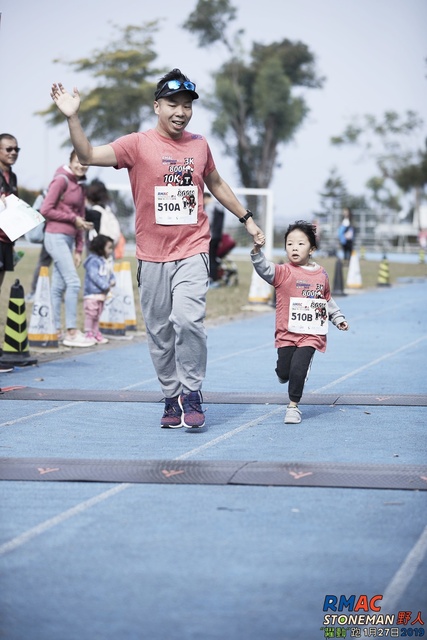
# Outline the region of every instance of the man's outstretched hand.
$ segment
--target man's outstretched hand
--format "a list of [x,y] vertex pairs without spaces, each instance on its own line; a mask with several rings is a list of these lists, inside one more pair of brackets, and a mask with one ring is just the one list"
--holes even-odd
[[61,83],[53,83],[51,90],[51,97],[52,99],[60,110],[66,117],[70,117],[74,115],[78,112],[80,105],[80,95],[78,90],[75,86],[72,94],[65,90],[65,89]]

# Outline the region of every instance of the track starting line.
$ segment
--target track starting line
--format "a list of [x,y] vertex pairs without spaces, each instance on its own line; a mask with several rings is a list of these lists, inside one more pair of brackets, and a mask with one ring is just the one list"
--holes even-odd
[[[89,402],[130,402],[153,403],[161,402],[165,399],[161,392],[149,391],[106,390],[86,389],[42,389],[24,386],[12,386],[0,388],[0,400],[80,401]],[[382,406],[427,406],[427,395],[403,394],[313,394],[307,393],[301,400],[300,405],[351,405]],[[284,393],[275,393],[203,392],[203,402],[209,404],[262,404],[283,405],[288,401]]]
[[10,481],[88,482],[177,484],[276,486],[321,487],[371,489],[427,490],[427,466],[391,464],[310,463],[262,461],[234,461],[124,460],[47,458],[0,458],[0,480]]

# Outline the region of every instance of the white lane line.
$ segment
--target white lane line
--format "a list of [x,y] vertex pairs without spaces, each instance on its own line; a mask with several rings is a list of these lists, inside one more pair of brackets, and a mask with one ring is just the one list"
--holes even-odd
[[13,420],[9,420],[3,423],[0,423],[0,427],[4,427],[14,425],[24,421],[38,416],[42,416],[69,408],[77,405],[82,403],[82,401],[76,401],[64,405],[45,410],[38,412],[32,413],[25,416],[22,416]]
[[209,363],[214,363],[240,356],[240,355],[249,353],[264,349],[270,347],[274,347],[274,343],[273,338],[269,342],[259,345],[258,346],[229,353],[225,355],[217,357],[218,358],[209,359]]
[[400,606],[399,602],[407,587],[416,574],[427,552],[427,525],[419,538],[406,557],[404,561],[397,571],[384,592],[381,607],[384,611],[390,611]]
[[[11,552],[52,528],[63,523],[71,518],[80,514],[88,509],[130,487],[135,486],[134,483],[122,483],[113,488],[79,504],[43,522],[0,546],[0,556],[4,555]],[[273,415],[283,411],[283,407],[279,407],[220,436],[173,459],[176,460],[183,460],[226,440],[258,424]]]
[[276,414],[284,411],[284,407],[280,406],[274,410],[263,414],[263,415],[219,436],[216,438],[177,457],[173,460],[183,460],[212,447],[246,430],[251,427],[256,425],[270,417]]
[[[237,351],[228,353],[225,355],[214,358],[209,358],[209,365],[226,360],[233,358],[238,357],[244,354],[250,353],[265,349],[270,347],[274,348],[274,344],[273,339],[268,342],[254,347]],[[127,386],[122,388],[121,390],[127,390],[153,382],[157,383],[158,381],[157,377],[153,377]]]
[[331,382],[310,392],[313,394],[318,393],[339,383],[346,380],[371,367],[383,361],[388,359],[405,350],[414,346],[427,339],[427,336],[422,336],[416,340],[405,345],[374,360],[366,364]]
[[67,510],[43,522],[0,546],[0,556],[11,552],[52,528],[79,514],[126,489],[132,485],[128,483],[124,483],[114,487]]
[[[0,546],[0,555],[7,553],[22,545],[51,528],[78,514],[96,504],[129,487],[135,485],[127,483],[128,484],[121,484],[114,488],[78,505],[67,511],[29,530],[23,534]],[[282,411],[284,407],[280,407],[262,416],[216,438],[177,457],[176,460],[185,459],[199,452],[209,448],[243,431],[273,415]],[[354,371],[346,376],[340,378],[311,393],[316,393],[354,375],[360,371],[374,365],[374,364],[418,343],[426,338],[426,336],[404,346]],[[247,351],[265,348],[265,344],[261,346]],[[68,404],[67,406],[73,406],[79,402]],[[59,410],[62,408],[56,408],[49,411]],[[41,412],[41,415],[48,412]],[[226,358],[222,357],[217,360]]]
[[[30,414],[28,416],[24,416],[15,420],[8,421],[4,423],[0,423],[0,427],[13,425],[14,424],[39,415],[43,415],[55,411],[59,411],[72,406],[79,404],[84,401],[76,401],[63,406],[36,413]],[[242,354],[249,353],[270,347],[273,345],[272,341],[249,349],[246,349],[227,354],[227,355],[212,359],[209,360],[210,363],[214,363],[242,355]],[[130,390],[142,386],[152,383],[158,383],[158,378],[154,376],[153,377],[142,380],[120,388],[120,391]]]
[[369,313],[364,313],[358,316],[351,317],[351,322],[353,323],[357,321],[362,320],[368,319],[380,315],[388,314],[392,311],[403,308],[407,311],[408,305],[407,301],[397,304],[387,307],[383,307],[374,311],[370,311]]

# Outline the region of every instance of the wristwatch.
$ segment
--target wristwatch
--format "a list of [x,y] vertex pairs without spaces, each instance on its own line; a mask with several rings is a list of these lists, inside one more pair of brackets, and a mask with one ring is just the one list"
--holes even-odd
[[239,218],[239,221],[243,224],[245,224],[249,218],[253,217],[253,213],[249,210],[247,208],[246,212],[247,211],[246,215],[242,216],[244,217]]

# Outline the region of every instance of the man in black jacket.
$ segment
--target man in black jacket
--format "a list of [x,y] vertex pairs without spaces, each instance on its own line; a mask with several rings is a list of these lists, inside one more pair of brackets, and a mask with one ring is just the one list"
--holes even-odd
[[[16,138],[10,134],[4,133],[0,135],[0,198],[13,194],[18,195],[16,174],[12,171],[11,167],[17,160],[20,149]],[[6,271],[14,271],[14,244],[0,227],[0,293]],[[9,372],[11,368],[4,368],[0,366],[0,373]]]
[[210,193],[206,192],[204,194],[204,207],[209,219],[211,237],[209,250],[210,268],[210,275],[211,283],[218,281],[218,264],[217,251],[222,238],[224,222],[224,209],[220,206],[218,202],[213,199]]
[[[0,196],[7,196],[11,194],[18,195],[17,181],[17,177],[11,168],[17,160],[20,149],[16,138],[12,134],[2,133],[0,136]],[[0,291],[5,275],[5,271],[14,271],[13,254],[13,243],[4,232],[0,228]]]

